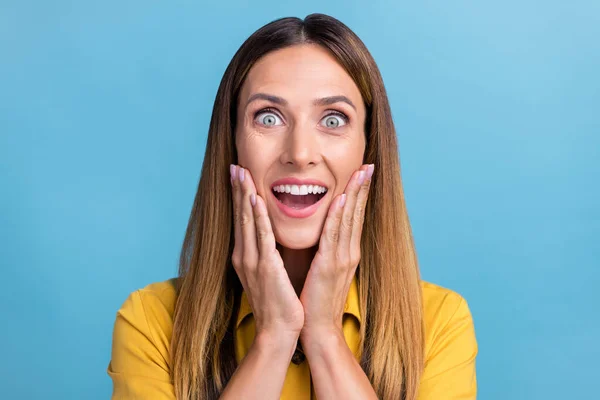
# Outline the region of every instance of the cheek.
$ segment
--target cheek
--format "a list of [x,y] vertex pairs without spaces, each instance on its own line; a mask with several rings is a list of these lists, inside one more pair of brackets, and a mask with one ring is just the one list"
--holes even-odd
[[362,163],[363,158],[366,147],[365,137],[363,132],[352,131],[338,137],[334,136],[323,136],[321,144],[320,142],[324,157],[337,161],[346,160],[346,162],[351,164]]
[[275,149],[279,144],[277,141],[277,135],[272,135],[266,134],[257,129],[253,125],[249,124],[236,131],[236,147],[238,154],[238,160],[240,164],[244,163],[249,164],[255,162],[263,163],[263,160],[268,160],[274,155]]
[[346,185],[352,176],[352,174],[362,166],[363,162],[365,148],[363,143],[349,142],[339,143],[335,146],[328,146],[324,154],[324,157],[327,161],[335,178],[336,184],[335,195],[339,194],[343,192]]
[[265,179],[270,167],[277,159],[277,154],[274,145],[267,138],[256,135],[242,133],[243,137],[236,141],[238,160],[238,164],[244,168],[250,171],[258,193],[265,200],[268,193],[265,193],[266,187]]

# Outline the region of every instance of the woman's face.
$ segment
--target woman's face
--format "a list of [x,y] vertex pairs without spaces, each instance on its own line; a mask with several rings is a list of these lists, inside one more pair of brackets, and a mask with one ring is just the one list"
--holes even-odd
[[353,172],[362,166],[365,147],[365,108],[358,88],[352,79],[326,50],[316,45],[300,45],[286,48],[267,54],[252,67],[242,87],[238,102],[237,122],[235,134],[239,165],[251,171],[258,194],[265,200],[276,241],[287,248],[296,249],[310,248],[318,243],[331,201],[343,192]]

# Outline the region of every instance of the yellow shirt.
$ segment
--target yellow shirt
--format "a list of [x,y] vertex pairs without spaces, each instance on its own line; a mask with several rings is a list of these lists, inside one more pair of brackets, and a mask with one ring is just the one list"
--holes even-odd
[[[113,400],[151,399],[156,400],[176,400],[170,374],[171,362],[169,347],[172,331],[172,318],[176,297],[174,285],[175,279],[165,281],[152,284],[131,294],[117,313],[113,334],[112,355],[107,371],[113,382]],[[471,313],[465,300],[455,292],[427,282],[422,282],[424,311],[425,339],[425,365],[419,390],[419,400],[464,400],[476,398],[476,384],[475,361],[478,350]],[[307,360],[297,365],[290,361],[280,400],[311,399],[316,398],[311,384],[310,373]],[[352,283],[347,298],[343,320],[343,331],[346,342],[358,361],[360,357],[358,352],[360,319],[357,281],[355,277]],[[236,361],[240,362],[248,351],[254,339],[255,325],[251,309],[243,292],[237,319],[235,338]]]

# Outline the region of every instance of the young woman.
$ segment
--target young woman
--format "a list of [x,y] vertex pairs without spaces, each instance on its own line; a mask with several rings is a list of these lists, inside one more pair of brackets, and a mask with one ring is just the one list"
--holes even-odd
[[202,172],[181,255],[179,278],[152,284],[131,294],[118,312],[114,328],[112,358],[107,371],[114,381],[114,399],[405,399],[476,399],[475,359],[477,347],[471,315],[465,299],[450,290],[421,281],[402,188],[396,134],[383,82],[376,64],[360,39],[339,20],[320,14],[313,14],[304,19],[284,18],[265,25],[246,40],[231,61],[220,84],[213,109]]

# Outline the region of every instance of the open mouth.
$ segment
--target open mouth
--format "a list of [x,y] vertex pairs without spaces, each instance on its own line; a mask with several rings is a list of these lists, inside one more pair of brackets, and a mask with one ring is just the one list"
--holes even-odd
[[277,200],[286,206],[295,209],[303,209],[314,205],[324,197],[327,191],[326,187],[315,185],[279,185],[272,188],[273,193]]

